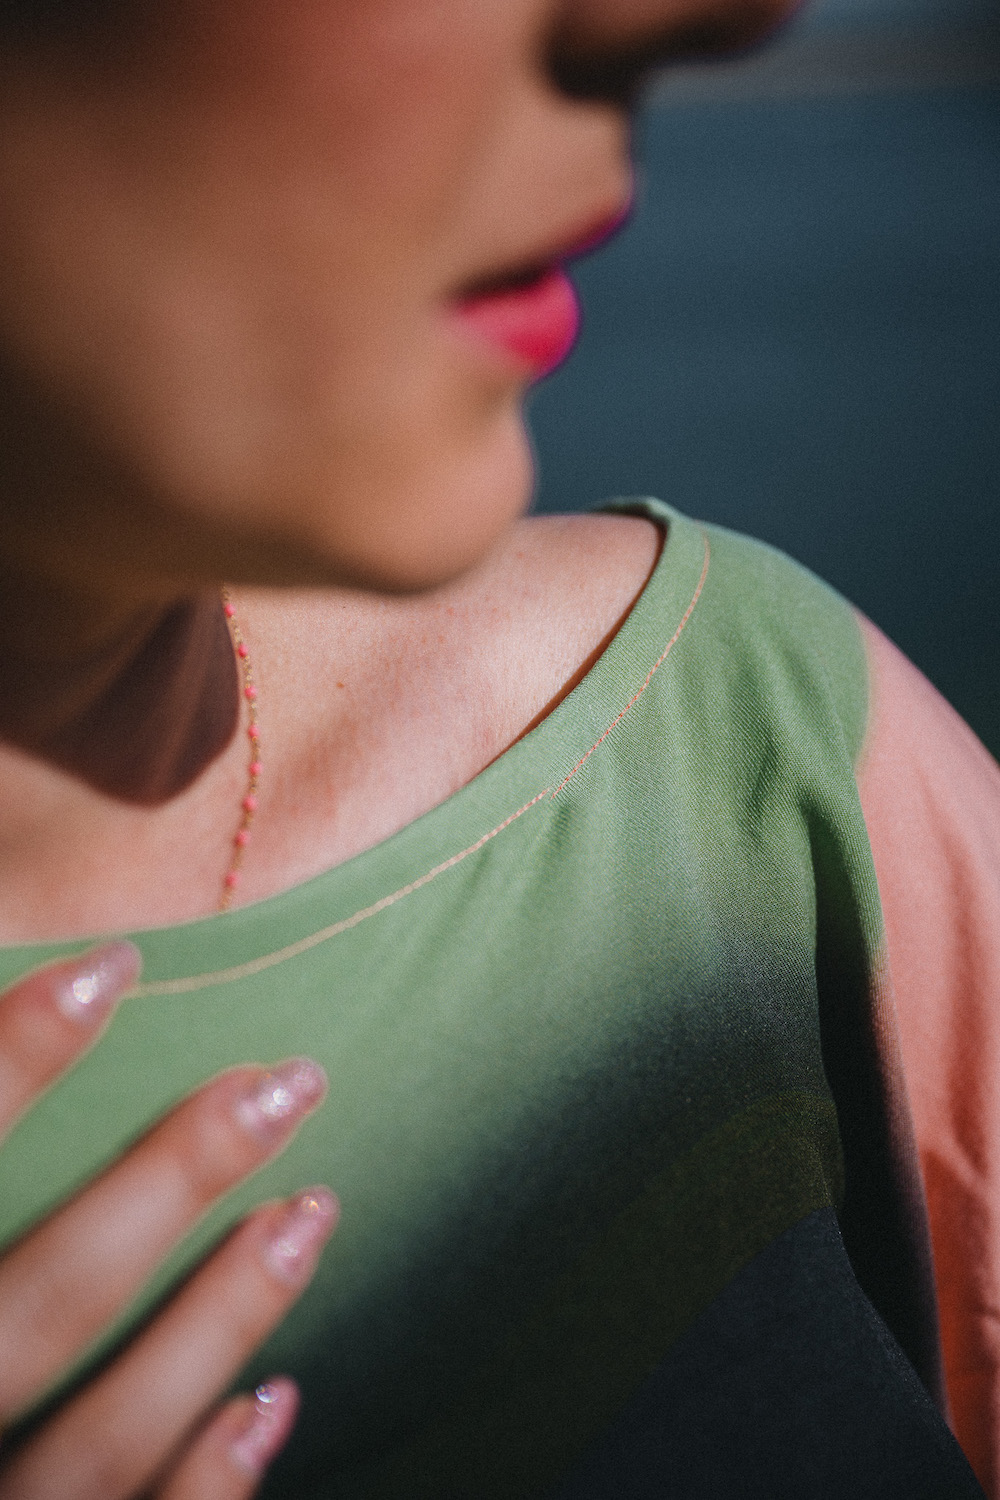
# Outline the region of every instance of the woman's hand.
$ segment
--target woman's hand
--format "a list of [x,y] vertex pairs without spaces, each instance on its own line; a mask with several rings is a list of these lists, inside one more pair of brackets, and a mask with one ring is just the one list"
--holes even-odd
[[[264,1470],[290,1433],[299,1400],[293,1383],[280,1379],[213,1409],[218,1395],[305,1287],[336,1220],[336,1202],[326,1189],[313,1189],[286,1203],[263,1204],[237,1227],[123,1351],[0,1464],[0,1500],[121,1500],[142,1494],[164,1500],[238,1500],[253,1493]],[[215,1200],[284,1147],[305,1115],[321,1101],[327,1083],[320,1067],[300,1058],[268,1070],[246,1066],[221,1074],[184,1100],[111,1166],[0,1258],[0,1425],[6,1426],[59,1375],[136,1293],[159,1261]],[[0,997],[0,1134],[96,1040],[118,1000],[138,976],[139,954],[131,944],[115,943],[33,973]]]

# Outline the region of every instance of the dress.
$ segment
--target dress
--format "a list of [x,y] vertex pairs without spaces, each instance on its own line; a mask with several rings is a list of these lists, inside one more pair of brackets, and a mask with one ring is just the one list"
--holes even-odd
[[[662,556],[634,610],[595,667],[547,719],[453,797],[380,845],[277,898],[200,922],[135,935],[146,957],[142,984],[101,1043],[21,1124],[5,1150],[0,1235],[9,1240],[192,1086],[226,1064],[308,1053],[328,1068],[331,1097],[284,1154],[207,1218],[156,1282],[156,1295],[251,1203],[310,1181],[330,1182],[342,1200],[342,1220],[311,1289],[254,1362],[250,1379],[283,1369],[304,1386],[301,1428],[264,1493],[345,1500],[632,1496],[972,1496],[981,1492],[926,1390],[938,1384],[931,1277],[915,1152],[884,1018],[884,943],[877,888],[854,775],[868,716],[868,666],[858,619],[837,595],[775,551],[650,502],[629,503],[668,528]],[[0,983],[73,946],[48,944],[0,951]]]

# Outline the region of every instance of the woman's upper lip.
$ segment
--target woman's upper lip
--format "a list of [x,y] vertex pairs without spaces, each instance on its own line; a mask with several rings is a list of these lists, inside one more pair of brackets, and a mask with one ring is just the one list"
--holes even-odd
[[511,258],[503,265],[497,265],[465,281],[455,293],[456,300],[465,301],[520,284],[530,284],[558,264],[595,248],[616,232],[627,219],[632,207],[632,195],[630,194],[610,210],[605,209],[567,232],[556,237],[541,248],[530,250],[517,259]]

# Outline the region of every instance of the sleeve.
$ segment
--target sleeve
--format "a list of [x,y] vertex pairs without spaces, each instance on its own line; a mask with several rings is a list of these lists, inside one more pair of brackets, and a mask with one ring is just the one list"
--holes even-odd
[[946,1383],[954,1430],[988,1496],[1000,1500],[1000,768],[968,728],[912,664],[870,623],[862,620],[870,668],[870,720],[857,778],[883,905],[888,959],[897,1006],[899,1042],[926,1192],[937,1285]]

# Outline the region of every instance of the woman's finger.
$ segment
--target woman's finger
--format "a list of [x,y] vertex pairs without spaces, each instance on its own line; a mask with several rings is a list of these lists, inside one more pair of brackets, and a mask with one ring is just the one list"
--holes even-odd
[[312,1275],[318,1256],[337,1219],[337,1202],[326,1189],[313,1189],[287,1202],[267,1204],[242,1223],[132,1344],[15,1455],[0,1481],[0,1500],[122,1500],[145,1491],[216,1397],[296,1299]]
[[10,1421],[130,1301],[174,1244],[216,1199],[281,1149],[326,1091],[323,1069],[306,1059],[294,1059],[270,1070],[246,1067],[223,1074],[183,1101],[117,1162],[12,1248],[0,1262],[0,1349],[18,1350],[18,1357],[0,1363],[0,1424]]
[[264,1474],[289,1437],[299,1408],[299,1394],[293,1382],[277,1377],[258,1387],[253,1396],[239,1396],[217,1412],[174,1464],[167,1478],[154,1489],[155,1500],[245,1500],[254,1494]]
[[77,1059],[97,1039],[119,999],[133,986],[141,969],[141,955],[135,945],[125,941],[110,943],[35,971],[0,995],[0,1138],[7,1132],[36,1096]]

